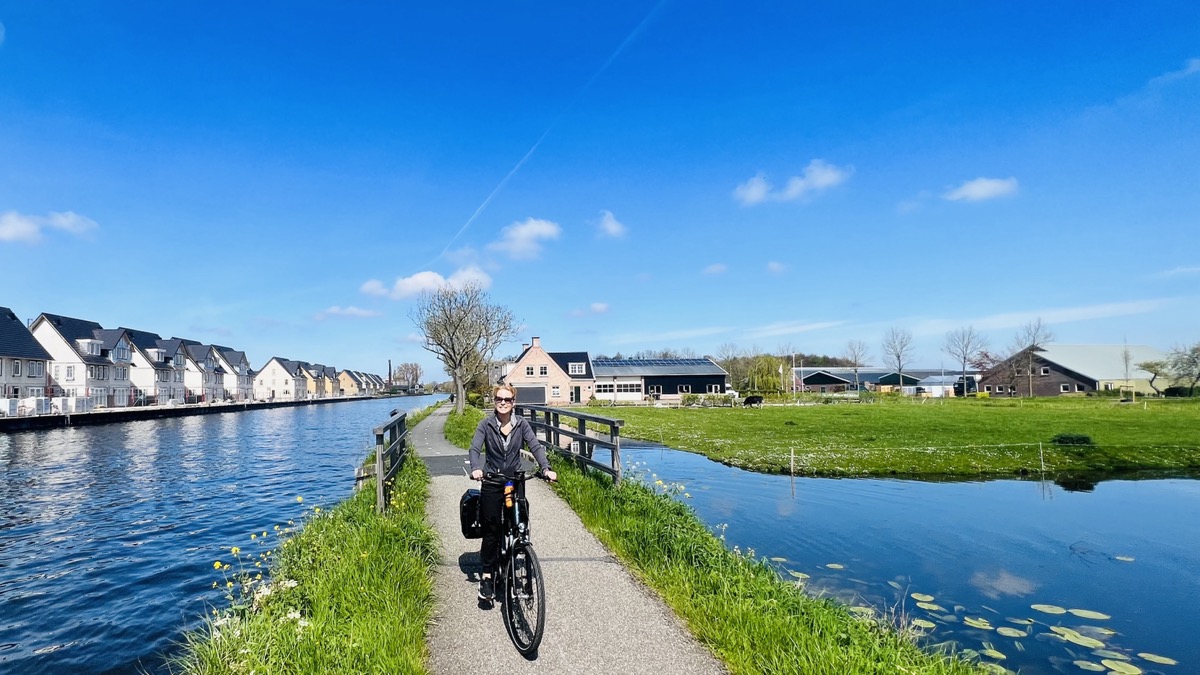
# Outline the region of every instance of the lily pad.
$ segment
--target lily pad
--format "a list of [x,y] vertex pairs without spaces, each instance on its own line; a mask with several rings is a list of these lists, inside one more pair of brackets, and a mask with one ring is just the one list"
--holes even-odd
[[1101,648],[1105,645],[1103,642],[1094,638],[1089,637],[1079,634],[1078,632],[1063,636],[1066,640],[1073,643],[1090,649]]
[[808,579],[811,577],[805,573],[792,570],[788,570],[789,574],[794,577],[803,580]]
[[1076,616],[1087,619],[1098,620],[1106,620],[1111,619],[1111,616],[1100,612],[1090,610],[1078,609],[1069,609],[1067,611]]
[[1010,617],[1005,620],[1011,623],[1028,626],[1035,623],[1033,620],[1025,618],[1012,618]]
[[994,649],[986,649],[980,652],[980,653],[986,656],[999,660],[1003,660],[1007,658],[1004,654]]
[[903,586],[899,583],[890,579],[887,584],[897,590],[902,590]]
[[1067,613],[1067,610],[1059,606],[1046,604],[1034,604],[1030,607],[1037,611],[1049,614],[1059,615]]
[[846,609],[852,613],[862,617],[872,617],[875,615],[875,611],[872,607],[856,606],[851,606]]
[[1137,655],[1141,658],[1154,663],[1164,665],[1176,665],[1179,663],[1174,659],[1150,653],[1146,653],[1144,652]]
[[965,624],[975,628],[986,630],[992,630],[993,627],[987,619],[981,618],[968,617],[963,620]]
[[1077,660],[1072,663],[1083,670],[1093,672],[1104,672],[1108,670],[1103,665],[1084,660]]
[[829,563],[824,566],[830,569],[844,569],[844,565],[836,563]]
[[1129,556],[1119,555],[1114,557],[1114,559],[1119,561],[1126,562],[1133,562],[1136,558]]
[[924,619],[916,619],[912,621],[912,625],[920,628],[927,629],[932,629],[936,627],[934,623]]
[[934,596],[929,595],[921,593],[913,593],[909,596],[919,602],[930,602],[934,600]]
[[1000,627],[996,629],[998,634],[1007,637],[1017,638],[1026,636],[1025,632],[1017,629],[1005,626],[1006,627]]
[[780,557],[773,557],[769,559],[774,562],[786,562],[788,558]]
[[918,607],[930,611],[940,611],[944,612],[945,608],[941,607],[941,606],[934,603],[928,602],[920,602],[916,603]]
[[1109,668],[1112,672],[1124,675],[1140,675],[1144,672],[1140,668],[1126,661],[1112,660],[1106,659],[1101,661],[1101,664]]
[[1106,649],[1095,649],[1092,653],[1097,656],[1101,657],[1103,659],[1126,660],[1130,660],[1130,657],[1122,653]]

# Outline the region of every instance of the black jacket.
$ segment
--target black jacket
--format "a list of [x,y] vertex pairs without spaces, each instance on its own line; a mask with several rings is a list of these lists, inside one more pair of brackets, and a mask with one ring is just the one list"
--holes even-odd
[[527,445],[543,471],[548,470],[550,466],[543,446],[536,436],[528,420],[515,414],[510,418],[513,426],[509,436],[508,448],[505,447],[504,438],[500,432],[500,422],[494,413],[488,415],[479,423],[472,440],[469,451],[471,470],[482,469],[486,472],[513,475],[522,468],[520,453],[521,448]]

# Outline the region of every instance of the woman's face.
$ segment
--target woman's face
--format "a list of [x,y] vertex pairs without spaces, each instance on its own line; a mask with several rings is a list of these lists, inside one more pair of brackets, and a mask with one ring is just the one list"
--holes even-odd
[[496,393],[494,399],[496,410],[499,412],[511,412],[515,401],[515,393],[508,389],[501,388]]

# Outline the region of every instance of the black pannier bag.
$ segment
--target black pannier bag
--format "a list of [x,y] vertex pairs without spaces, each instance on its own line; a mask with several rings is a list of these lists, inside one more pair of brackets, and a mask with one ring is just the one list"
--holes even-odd
[[462,535],[467,539],[477,539],[482,538],[482,528],[480,518],[480,489],[467,489],[460,499],[460,519]]

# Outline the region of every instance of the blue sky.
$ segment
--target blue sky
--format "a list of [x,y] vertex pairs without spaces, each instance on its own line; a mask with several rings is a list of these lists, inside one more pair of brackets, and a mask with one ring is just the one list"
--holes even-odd
[[913,331],[919,367],[952,362],[940,350],[946,331],[971,324],[1002,347],[1022,324],[1040,316],[1062,342],[1143,343],[1165,348],[1200,338],[1200,3],[829,3],[635,2],[580,3],[30,2],[0,1],[0,302],[27,320],[44,311],[233,346],[259,366],[273,355],[383,373],[388,359],[423,363],[428,379],[444,378],[434,359],[417,345],[410,311],[419,292],[440,283],[480,282],[551,350],[613,354],[668,346],[713,354],[721,344],[839,355],[850,339],[866,341],[879,364],[881,336],[892,325]]

